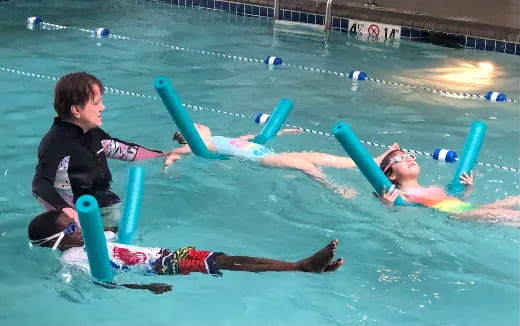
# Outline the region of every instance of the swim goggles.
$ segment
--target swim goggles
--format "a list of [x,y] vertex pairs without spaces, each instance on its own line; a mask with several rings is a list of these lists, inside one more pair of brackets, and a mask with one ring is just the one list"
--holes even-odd
[[53,240],[57,238],[52,248],[52,250],[56,250],[59,245],[63,239],[65,235],[69,235],[73,234],[76,230],[76,223],[74,222],[68,225],[63,231],[57,233],[43,239],[36,240],[32,240],[29,242],[30,246],[35,245],[39,245],[39,246],[49,241]]
[[390,163],[383,169],[383,173],[386,173],[393,165],[397,163],[402,162],[408,159],[412,161],[415,161],[416,159],[416,155],[412,153],[407,153],[409,154],[402,154],[396,155]]

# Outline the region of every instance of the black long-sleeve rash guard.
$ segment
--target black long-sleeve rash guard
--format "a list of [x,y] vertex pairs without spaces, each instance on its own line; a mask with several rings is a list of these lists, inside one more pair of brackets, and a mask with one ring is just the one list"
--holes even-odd
[[49,209],[61,209],[67,207],[74,207],[74,203],[81,195],[90,194],[96,198],[100,207],[109,206],[120,201],[119,197],[109,189],[112,178],[107,162],[107,157],[121,160],[132,161],[164,156],[161,151],[147,149],[136,144],[125,142],[112,137],[99,128],[92,129],[85,133],[80,127],[55,117],[54,123],[39,145],[38,152],[38,162],[32,184],[33,194]]

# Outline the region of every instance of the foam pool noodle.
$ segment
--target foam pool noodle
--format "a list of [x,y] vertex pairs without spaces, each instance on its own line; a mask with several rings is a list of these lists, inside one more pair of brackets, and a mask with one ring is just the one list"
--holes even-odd
[[194,125],[192,120],[186,111],[181,101],[167,77],[157,77],[154,81],[154,86],[156,90],[174,121],[186,140],[192,152],[198,156],[210,159],[225,159],[230,158],[226,155],[217,154],[209,151]]
[[466,185],[460,184],[460,177],[465,173],[469,174],[472,170],[476,161],[486,134],[487,126],[483,121],[473,121],[465,142],[462,153],[458,161],[457,169],[451,182],[448,187],[449,192],[454,195],[457,195],[464,191]]
[[124,244],[130,244],[138,226],[142,197],[145,175],[145,169],[141,167],[133,166],[129,168],[129,171],[125,193],[122,216],[117,235],[117,242]]
[[[365,177],[371,184],[376,192],[381,195],[384,186],[387,191],[392,185],[392,184],[377,165],[372,157],[363,146],[354,132],[349,125],[343,122],[338,122],[332,129],[333,134],[345,150],[354,161]],[[400,196],[395,199],[394,205],[404,205],[404,202]]]
[[259,144],[264,144],[271,139],[276,136],[279,130],[280,130],[293,107],[293,102],[286,98],[282,98],[277,105],[274,110],[269,119],[260,132],[252,141]]
[[105,282],[111,282],[114,276],[112,268],[110,264],[104,229],[97,201],[92,195],[83,195],[76,201],[76,209],[78,213],[84,241],[90,267],[91,274],[94,279]]

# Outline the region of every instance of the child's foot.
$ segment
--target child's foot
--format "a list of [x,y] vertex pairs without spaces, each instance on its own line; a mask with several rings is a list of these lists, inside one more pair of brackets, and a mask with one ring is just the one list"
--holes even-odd
[[332,262],[335,252],[338,240],[332,240],[327,246],[320,250],[310,257],[305,259],[298,262],[299,270],[306,272],[312,272],[316,273],[327,272],[331,272],[337,270],[344,262],[342,258]]
[[389,148],[389,149],[384,152],[380,155],[374,159],[377,164],[380,165],[382,160],[384,159],[387,154],[395,150],[400,150],[400,147],[398,143],[393,143]]

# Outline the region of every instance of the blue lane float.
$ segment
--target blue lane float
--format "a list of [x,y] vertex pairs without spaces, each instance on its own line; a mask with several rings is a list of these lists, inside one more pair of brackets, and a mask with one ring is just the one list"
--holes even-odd
[[40,17],[34,16],[32,17],[28,17],[27,20],[27,24],[34,25],[40,25],[38,24],[42,23],[42,19]]
[[437,148],[433,151],[432,155],[433,159],[446,162],[452,163],[457,161],[458,156],[456,152],[452,150],[441,148]]
[[266,123],[259,134],[255,137],[252,141],[259,144],[264,144],[271,139],[276,136],[278,132],[281,128],[294,105],[290,100],[286,98],[282,98],[279,102],[270,116],[266,121]]
[[154,87],[173,120],[186,140],[192,152],[198,156],[210,159],[228,159],[229,156],[210,152],[196,129],[192,120],[186,111],[180,99],[167,77],[162,76],[156,78],[154,81]]
[[267,56],[265,60],[264,61],[265,64],[272,65],[281,65],[283,62],[282,58],[274,56]]
[[109,29],[101,27],[94,29],[94,34],[99,37],[105,37],[109,36],[110,32]]
[[141,167],[134,166],[130,167],[126,186],[122,217],[117,234],[117,242],[124,244],[131,244],[134,235],[137,229],[139,220],[142,198],[145,176],[145,169]]
[[90,267],[91,274],[94,279],[105,282],[112,282],[114,277],[113,270],[110,263],[104,230],[102,221],[97,201],[92,195],[83,195],[76,201],[76,209],[78,213],[84,241]]
[[460,194],[465,189],[464,185],[460,183],[460,177],[465,173],[469,174],[472,170],[476,161],[486,134],[487,126],[483,121],[474,121],[467,136],[458,164],[455,174],[449,186],[449,191],[453,194]]
[[[354,161],[365,177],[369,181],[376,192],[381,195],[383,188],[389,190],[392,184],[377,165],[372,157],[361,143],[359,139],[349,125],[343,122],[339,122],[333,126],[332,133],[336,138],[345,150]],[[395,200],[394,205],[404,205],[403,199],[399,196]]]
[[109,29],[100,27],[94,29],[94,34],[99,37],[105,37],[109,35],[110,33]]
[[368,77],[367,76],[366,72],[364,72],[352,70],[352,71],[349,72],[348,76],[350,79],[357,80],[364,80]]
[[489,91],[485,96],[486,100],[493,102],[502,102],[507,100],[507,96],[504,94],[499,92],[493,91]]
[[256,123],[260,125],[265,125],[269,119],[270,117],[270,115],[265,113],[258,113],[255,118],[254,120],[255,122]]

